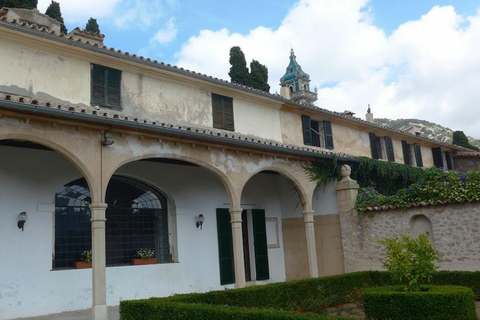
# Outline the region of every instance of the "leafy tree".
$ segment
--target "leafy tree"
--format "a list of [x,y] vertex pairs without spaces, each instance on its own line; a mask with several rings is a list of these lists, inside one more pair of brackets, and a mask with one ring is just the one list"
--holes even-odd
[[230,49],[230,56],[229,61],[231,65],[229,74],[231,81],[240,84],[248,86],[249,78],[249,74],[248,69],[246,65],[246,61],[245,56],[243,52],[240,47],[235,46]]
[[50,4],[45,13],[45,14],[54,19],[62,23],[61,32],[66,34],[67,32],[67,28],[65,27],[63,18],[61,13],[60,4],[57,2],[53,0],[52,0],[51,4]]
[[453,132],[453,144],[467,148],[477,151],[480,149],[470,144],[467,137],[466,136],[463,131],[457,131]]
[[261,64],[257,61],[253,59],[250,65],[249,86],[269,93],[270,87],[268,84],[268,69],[266,66]]
[[429,282],[434,272],[438,268],[433,261],[440,258],[439,252],[433,248],[429,238],[429,232],[419,235],[417,239],[412,239],[409,235],[404,235],[400,238],[391,238],[379,239],[378,242],[385,246],[386,258],[383,262],[383,266],[388,270],[393,280],[397,281],[405,286],[405,291],[419,291],[419,285]]
[[3,7],[15,8],[32,9],[37,8],[37,0],[0,0],[0,8]]
[[96,33],[100,33],[100,29],[96,19],[95,19],[91,17],[88,21],[86,25],[85,30],[91,32]]

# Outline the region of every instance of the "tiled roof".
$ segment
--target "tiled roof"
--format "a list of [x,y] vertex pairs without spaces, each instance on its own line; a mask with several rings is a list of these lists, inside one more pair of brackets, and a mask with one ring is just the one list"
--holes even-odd
[[54,41],[68,42],[81,48],[103,54],[111,55],[121,59],[124,59],[163,70],[192,77],[198,79],[212,83],[260,95],[301,109],[305,109],[334,117],[343,119],[370,127],[400,134],[413,138],[456,149],[460,151],[469,151],[469,149],[428,138],[415,136],[415,135],[395,128],[377,124],[355,117],[347,115],[342,112],[331,111],[326,109],[317,107],[310,104],[294,102],[286,99],[278,94],[273,94],[218,78],[161,62],[119,50],[95,43],[91,43],[87,40],[79,39],[75,40],[73,36],[69,35],[55,33],[46,27],[39,27],[34,24],[30,24],[24,21],[10,20],[5,16],[0,16],[0,26],[22,31],[17,26],[21,26],[24,32],[28,32],[37,35],[43,33],[42,37]]
[[174,124],[158,121],[154,121],[123,115],[113,110],[71,105],[66,105],[15,95],[0,92],[0,108],[5,108],[7,102],[12,102],[19,107],[29,107],[31,112],[38,114],[48,111],[51,114],[56,114],[59,118],[72,119],[72,115],[85,115],[91,120],[97,120],[94,122],[106,122],[111,119],[115,125],[133,128],[137,130],[145,129],[146,130],[164,129],[163,131],[173,135],[187,136],[192,132],[195,136],[189,136],[192,138],[210,140],[214,136],[216,142],[242,146],[246,146],[264,149],[270,149],[274,148],[277,152],[301,154],[304,156],[315,158],[331,158],[336,157],[339,159],[355,161],[350,155],[340,153],[336,153],[319,148],[314,148],[285,144],[277,141],[262,139],[250,136],[227,131]]
[[453,156],[456,158],[480,158],[480,152],[471,150],[472,151],[466,151],[458,152]]

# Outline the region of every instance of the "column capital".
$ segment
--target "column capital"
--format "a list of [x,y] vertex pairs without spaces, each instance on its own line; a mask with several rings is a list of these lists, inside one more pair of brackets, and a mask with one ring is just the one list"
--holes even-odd
[[89,208],[93,210],[100,209],[104,209],[105,211],[108,206],[108,204],[104,203],[93,203],[89,205]]
[[312,210],[304,210],[306,211],[302,211],[302,213],[304,217],[304,222],[307,223],[313,223],[314,221],[314,217],[313,219],[314,213],[314,211]]
[[231,213],[241,213],[243,212],[243,208],[230,208],[229,211]]

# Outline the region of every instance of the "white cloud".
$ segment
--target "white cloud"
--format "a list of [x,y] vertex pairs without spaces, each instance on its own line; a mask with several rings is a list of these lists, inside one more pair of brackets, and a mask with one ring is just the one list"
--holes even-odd
[[[62,16],[67,23],[77,24],[82,23],[81,27],[83,27],[91,16],[98,19],[110,16],[115,10],[122,0],[84,0],[80,1],[72,0],[57,0],[60,4]],[[44,13],[51,2],[51,0],[38,0],[38,5],[37,7],[40,12]]]
[[122,28],[135,28],[143,30],[146,30],[153,26],[166,16],[172,8],[176,5],[176,1],[172,0],[122,0],[122,4],[115,16],[114,21],[116,26]]
[[178,30],[175,24],[175,18],[171,17],[167,22],[164,27],[156,32],[154,36],[150,39],[150,44],[153,45],[157,43],[162,45],[165,44],[169,43],[175,39],[177,35]]
[[319,86],[318,106],[336,111],[351,110],[360,117],[364,117],[368,103],[377,117],[402,118],[415,117],[443,124],[455,130],[463,130],[469,135],[480,137],[480,125],[478,85],[480,78],[480,14],[468,17],[461,17],[452,6],[434,7],[418,20],[408,22],[398,27],[388,38],[380,28],[375,26],[367,0],[300,0],[292,8],[276,30],[259,27],[246,34],[231,33],[226,29],[216,31],[203,30],[196,36],[190,38],[176,54],[177,64],[183,67],[228,80],[229,69],[228,56],[230,47],[237,45],[241,47],[249,61],[253,58],[268,66],[271,92],[279,91],[279,79],[283,74],[288,63],[290,45],[294,48],[298,61],[306,72],[310,74],[313,86]]

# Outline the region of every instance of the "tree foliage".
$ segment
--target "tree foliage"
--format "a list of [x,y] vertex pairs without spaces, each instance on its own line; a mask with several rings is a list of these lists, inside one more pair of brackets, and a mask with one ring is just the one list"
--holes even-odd
[[254,60],[250,63],[250,74],[247,66],[245,56],[243,52],[240,47],[235,46],[230,49],[230,56],[229,61],[231,65],[229,74],[231,81],[240,84],[254,88],[260,90],[268,92],[270,90],[270,86],[268,84],[268,68],[264,65],[260,64],[258,61]]
[[419,291],[419,285],[424,284],[429,282],[432,276],[438,267],[433,262],[441,257],[439,252],[433,248],[429,238],[429,232],[419,235],[417,239],[412,239],[409,235],[404,235],[399,238],[391,238],[379,239],[378,242],[385,246],[386,259],[383,261],[383,265],[388,271],[394,281],[398,281],[400,284],[404,285],[405,291]]
[[52,0],[51,4],[48,7],[45,13],[48,16],[62,23],[61,32],[66,34],[67,32],[67,28],[65,27],[63,18],[61,12],[60,5],[57,1]]
[[480,149],[470,144],[468,139],[466,135],[465,135],[463,131],[457,131],[453,132],[453,144],[460,146],[477,151],[480,151]]
[[231,81],[240,84],[248,86],[249,78],[249,74],[248,69],[246,65],[246,61],[245,56],[243,52],[240,47],[235,46],[230,49],[230,56],[229,61],[231,65],[229,74]]
[[100,33],[100,29],[96,19],[95,19],[91,17],[88,21],[86,25],[85,30],[91,32],[96,33]]
[[37,6],[38,0],[0,0],[0,8],[3,7],[15,8],[32,9],[37,8]]

